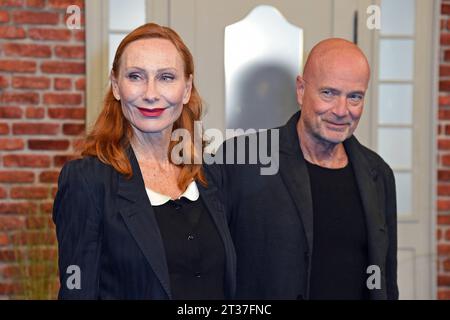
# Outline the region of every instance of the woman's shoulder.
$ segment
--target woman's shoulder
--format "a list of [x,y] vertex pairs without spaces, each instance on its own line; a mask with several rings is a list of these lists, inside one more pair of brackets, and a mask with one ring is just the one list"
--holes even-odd
[[87,181],[89,181],[94,184],[101,183],[106,180],[110,180],[114,175],[115,171],[112,166],[104,163],[101,160],[94,156],[86,156],[78,159],[71,160],[65,163],[61,171],[60,176],[68,178],[72,177],[78,179],[82,177]]

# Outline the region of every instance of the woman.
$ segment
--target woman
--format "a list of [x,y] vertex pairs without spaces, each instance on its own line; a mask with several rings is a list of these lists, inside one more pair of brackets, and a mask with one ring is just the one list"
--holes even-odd
[[[84,158],[68,162],[61,171],[53,215],[59,245],[60,299],[221,299],[232,298],[235,285],[235,255],[223,208],[217,200],[216,188],[210,186],[206,187],[206,178],[201,166],[192,160],[199,156],[194,147],[194,122],[201,117],[201,100],[195,88],[193,59],[187,47],[173,30],[151,23],[137,28],[124,38],[117,50],[111,72],[111,86],[105,98],[104,107],[92,131],[86,138],[81,154]],[[171,153],[179,142],[183,145],[185,163],[175,165]],[[171,141],[172,132],[177,129],[189,130],[190,140]]]

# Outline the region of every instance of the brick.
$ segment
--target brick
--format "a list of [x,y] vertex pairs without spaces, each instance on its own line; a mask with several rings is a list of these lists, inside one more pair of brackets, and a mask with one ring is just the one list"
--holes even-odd
[[37,28],[30,28],[28,32],[29,37],[33,40],[47,40],[62,41],[66,41],[70,40],[71,35],[71,31],[67,29],[57,29]]
[[50,118],[57,119],[84,119],[85,117],[85,108],[52,108],[48,109],[48,114]]
[[77,156],[73,155],[56,155],[58,156],[54,156],[54,166],[57,167],[61,167],[67,162],[78,158]]
[[60,126],[59,124],[49,123],[15,123],[12,128],[13,134],[24,135],[30,134],[31,135],[56,135],[59,131]]
[[54,51],[56,56],[60,58],[79,59],[83,59],[85,56],[85,46],[55,46],[55,47]]
[[25,111],[26,118],[36,119],[40,119],[44,118],[45,114],[45,108],[39,107],[27,107],[26,112]]
[[44,183],[57,183],[58,181],[59,173],[61,172],[57,171],[44,171],[40,173],[39,178],[39,182]]
[[445,240],[450,241],[450,229],[447,229],[445,233]]
[[31,150],[67,150],[70,144],[68,140],[39,140],[32,139],[28,140],[28,148]]
[[21,118],[23,113],[22,109],[18,107],[13,107],[7,106],[1,107],[0,105],[0,118],[9,119],[16,119]]
[[63,133],[66,135],[78,135],[84,133],[85,129],[85,125],[83,124],[78,124],[66,123],[68,124],[63,124]]
[[25,30],[24,29],[20,27],[10,26],[0,26],[0,38],[9,39],[24,39],[26,36]]
[[84,9],[84,0],[49,0],[48,2],[48,6],[49,6],[52,8],[58,9],[62,9],[66,10],[67,7],[71,5],[77,5],[80,9]]
[[0,103],[9,103],[28,104],[38,104],[39,102],[39,94],[35,92],[7,92],[0,95]]
[[450,200],[444,200],[440,199],[442,200],[437,200],[437,207],[438,211],[449,211],[450,209]]
[[0,232],[0,246],[4,246],[9,244],[8,234],[7,236],[7,234],[2,232],[1,234]]
[[0,88],[5,88],[9,86],[9,79],[7,77],[0,75]]
[[48,218],[46,217],[28,216],[25,221],[27,229],[42,229],[50,226],[51,225]]
[[13,60],[0,60],[0,71],[11,72],[29,73],[30,72],[34,73],[36,70],[36,63],[35,61]]
[[7,193],[5,189],[1,187],[0,188],[0,199],[3,199],[7,197]]
[[14,155],[10,154],[3,157],[3,163],[5,167],[23,167],[42,168],[46,168],[50,167],[51,160],[49,156],[45,155]]
[[441,158],[441,161],[442,165],[447,166],[449,166],[450,164],[450,156],[449,154],[445,154],[447,155],[443,155]]
[[0,123],[0,135],[4,135],[9,134],[9,128],[8,124],[2,123]]
[[0,230],[14,230],[23,228],[25,226],[25,222],[24,218],[20,217],[8,216],[0,216]]
[[43,213],[51,214],[53,209],[53,202],[44,203],[46,202],[40,204],[40,212]]
[[78,105],[82,103],[82,95],[78,93],[74,94],[62,93],[45,93],[43,97],[45,105],[46,104],[67,105]]
[[450,34],[448,33],[441,33],[440,36],[440,43],[441,47],[443,45],[450,45]]
[[26,3],[27,7],[38,8],[44,8],[45,4],[45,0],[27,0]]
[[450,255],[450,244],[438,244],[438,254],[441,255]]
[[22,7],[24,5],[24,1],[22,0],[0,0],[0,6],[5,7]]
[[450,286],[450,276],[448,275],[439,275],[438,278],[438,286]]
[[445,133],[446,135],[450,135],[450,125],[445,125]]
[[81,78],[77,80],[76,80],[75,84],[75,88],[78,90],[83,91],[85,90],[85,78]]
[[443,262],[443,267],[445,272],[449,272],[450,270],[450,259],[448,259]]
[[41,71],[45,73],[66,74],[84,74],[85,72],[85,63],[74,62],[52,61],[46,61],[41,64]]
[[439,290],[437,296],[437,300],[450,300],[450,290]]
[[[446,65],[441,65],[439,68],[439,76],[441,77],[450,76],[450,66]],[[450,37],[450,34],[449,35]]]
[[23,140],[21,139],[12,139],[0,138],[0,150],[21,150],[23,149],[25,145]]
[[[16,234],[15,233],[11,240],[15,243],[22,244],[44,245],[45,244],[49,245],[56,244],[56,238],[54,232],[36,231],[25,231],[27,232],[23,232]],[[40,258],[42,257],[37,257]]]
[[441,7],[441,13],[442,15],[446,15],[450,14],[450,5],[448,4],[442,4]]
[[439,105],[442,106],[450,106],[450,96],[441,96],[443,95],[439,96]]
[[441,150],[450,150],[450,139],[439,139],[438,142],[438,149]]
[[9,22],[9,15],[8,11],[0,11],[0,23],[4,23]]
[[0,203],[0,214],[36,214],[37,210],[38,207],[37,207],[36,203],[30,202],[9,202],[7,203]]
[[442,231],[441,229],[437,229],[436,232],[436,238],[439,242],[441,240],[442,236]]
[[26,89],[48,89],[50,86],[50,79],[46,77],[26,77],[20,76],[18,77],[13,77],[12,83],[13,87],[13,88]]
[[44,58],[51,57],[51,49],[49,45],[26,44],[12,43],[8,43],[3,45],[4,52],[8,56],[13,56],[36,57],[40,57]]
[[54,12],[50,12],[22,11],[17,11],[13,13],[13,17],[14,23],[19,24],[37,24],[50,25],[54,25],[59,23],[59,14]]
[[49,189],[46,187],[12,187],[10,193],[10,197],[13,199],[43,199],[48,198],[49,194]]
[[27,182],[30,183],[34,182],[34,172],[26,171],[0,171],[0,182],[5,183],[23,183]]
[[441,109],[439,110],[438,111],[438,116],[439,120],[450,120],[450,110],[445,109]]
[[74,34],[74,38],[76,41],[85,43],[86,39],[85,32],[84,30],[75,30],[73,34]]
[[438,219],[437,221],[438,225],[450,225],[450,215],[438,215]]
[[72,87],[72,80],[69,78],[55,78],[54,81],[54,89],[57,90],[70,90]]
[[438,195],[444,196],[449,195],[450,195],[450,185],[444,185],[440,184],[442,185],[438,185]]

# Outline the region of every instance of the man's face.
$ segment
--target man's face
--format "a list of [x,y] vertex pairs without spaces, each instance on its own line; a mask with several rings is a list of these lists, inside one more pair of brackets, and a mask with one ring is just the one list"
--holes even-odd
[[301,119],[308,134],[317,140],[335,144],[341,143],[352,135],[357,126],[363,110],[365,93],[367,89],[368,81],[368,70],[361,64],[336,60],[335,63],[315,65],[304,77],[299,76],[297,79],[297,95],[298,101],[302,108]]

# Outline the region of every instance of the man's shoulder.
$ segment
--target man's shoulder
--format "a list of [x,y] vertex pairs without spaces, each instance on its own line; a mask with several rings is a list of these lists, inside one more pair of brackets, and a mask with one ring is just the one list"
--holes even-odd
[[349,139],[351,144],[352,142],[363,156],[364,156],[368,163],[374,167],[376,167],[383,172],[387,172],[391,173],[392,171],[391,167],[389,165],[378,153],[366,146],[360,143],[354,136]]

